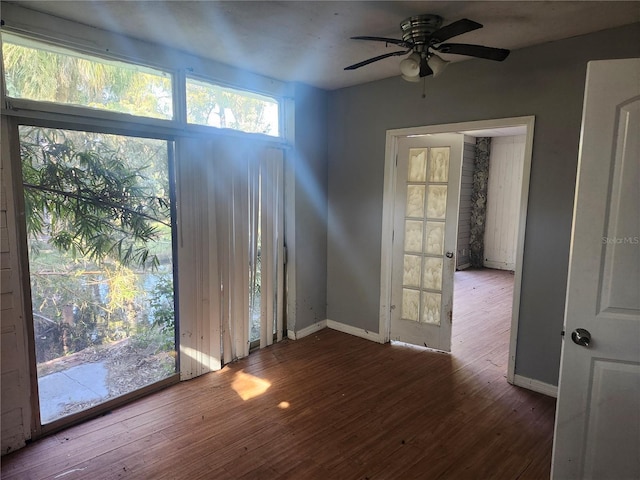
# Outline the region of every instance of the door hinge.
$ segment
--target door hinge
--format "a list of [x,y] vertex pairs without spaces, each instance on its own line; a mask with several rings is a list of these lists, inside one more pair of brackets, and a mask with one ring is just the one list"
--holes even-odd
[[288,250],[286,245],[283,245],[283,265],[287,265],[288,261]]
[[395,161],[395,165],[397,168],[398,162],[398,154],[396,154]]

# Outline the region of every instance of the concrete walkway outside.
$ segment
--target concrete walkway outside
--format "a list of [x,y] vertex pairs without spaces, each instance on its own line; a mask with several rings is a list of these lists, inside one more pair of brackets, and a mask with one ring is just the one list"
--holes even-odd
[[95,401],[108,397],[109,391],[107,385],[107,375],[108,371],[103,362],[85,364],[45,376],[38,379],[41,417],[41,424],[49,423],[61,417],[65,409],[70,404]]

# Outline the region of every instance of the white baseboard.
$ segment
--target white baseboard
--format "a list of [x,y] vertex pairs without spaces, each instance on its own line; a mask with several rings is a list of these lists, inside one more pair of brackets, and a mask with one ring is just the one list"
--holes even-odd
[[484,267],[486,268],[502,270],[507,270],[514,271],[515,269],[515,264],[511,263],[501,262],[491,261],[485,260],[483,264]]
[[467,269],[471,267],[471,265],[470,263],[466,263],[456,267],[457,270],[463,270]]
[[519,375],[515,374],[514,376],[513,385],[528,389],[552,397],[557,398],[558,388],[557,386],[546,383],[533,379]]
[[287,338],[294,340],[300,339],[314,333],[327,327],[327,320],[322,320],[306,327],[301,330],[297,331],[289,330],[287,332]]
[[366,330],[355,327],[337,322],[329,319],[326,319],[326,327],[349,334],[375,342],[380,343],[380,336],[378,333],[370,332]]
[[287,336],[289,339],[296,340],[303,338],[325,328],[330,328],[345,333],[379,343],[381,343],[379,334],[331,320],[327,319],[322,321],[317,322],[299,331],[287,330]]

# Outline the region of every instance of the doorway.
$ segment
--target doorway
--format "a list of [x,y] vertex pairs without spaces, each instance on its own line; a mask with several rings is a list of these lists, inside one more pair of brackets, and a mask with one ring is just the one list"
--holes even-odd
[[384,192],[383,201],[383,223],[381,266],[380,332],[382,341],[390,341],[391,297],[393,260],[392,256],[395,195],[396,169],[395,165],[399,139],[408,136],[447,133],[457,133],[471,135],[476,132],[499,131],[503,134],[510,129],[525,132],[525,146],[521,181],[519,193],[514,278],[511,315],[509,356],[507,378],[510,383],[516,383],[515,373],[516,345],[518,325],[521,281],[529,183],[533,138],[534,116],[501,119],[399,129],[387,131]]
[[454,284],[454,326],[453,351],[463,350],[469,339],[467,333],[486,312],[491,311],[490,320],[485,318],[482,322],[498,336],[509,331],[511,324],[518,216],[526,136],[526,127],[512,127],[465,132],[465,152],[462,169],[456,270]]

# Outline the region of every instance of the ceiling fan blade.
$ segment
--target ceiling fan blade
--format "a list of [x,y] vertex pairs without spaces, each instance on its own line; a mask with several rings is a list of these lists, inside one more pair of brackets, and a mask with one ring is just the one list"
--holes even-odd
[[412,46],[407,42],[403,40],[383,37],[369,36],[355,36],[350,39],[362,40],[379,41],[393,44],[406,47]]
[[371,58],[344,68],[344,70],[353,70],[369,64],[392,56],[404,55],[410,52],[410,50],[405,51],[399,51],[387,53],[376,57]]
[[452,23],[441,28],[434,32],[430,35],[432,44],[436,43],[440,43],[451,38],[483,27],[483,25],[474,21],[465,18]]
[[429,65],[428,66],[427,58],[423,56],[421,59],[420,66],[420,71],[419,76],[420,78],[428,76],[433,74],[433,71]]
[[479,45],[449,43],[447,44],[442,44],[437,47],[432,47],[442,53],[447,53],[463,55],[498,61],[502,61],[507,58],[511,50],[483,46]]

